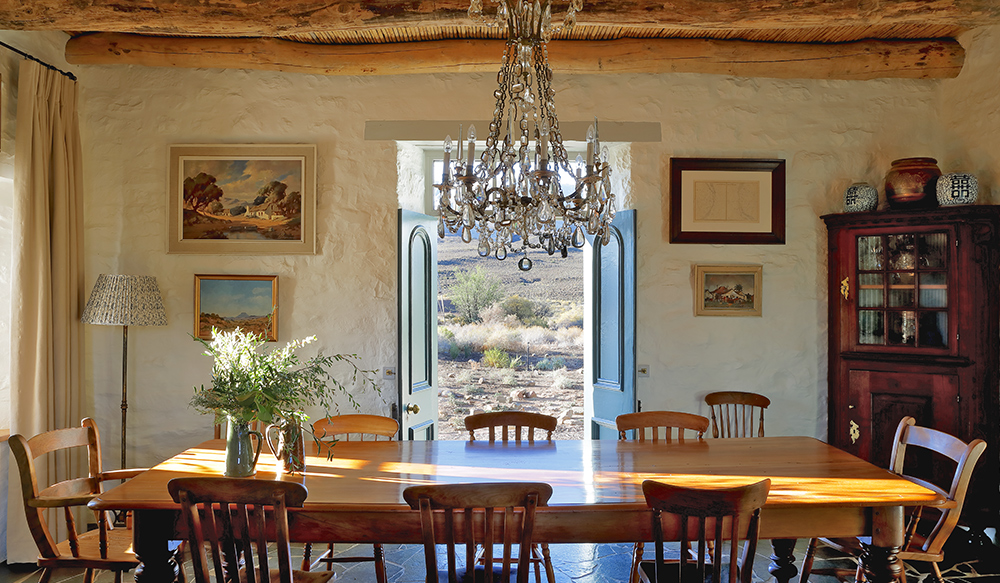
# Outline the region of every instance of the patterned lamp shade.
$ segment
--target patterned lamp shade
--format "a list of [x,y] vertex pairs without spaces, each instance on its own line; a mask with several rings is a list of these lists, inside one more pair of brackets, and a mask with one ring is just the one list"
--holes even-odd
[[164,305],[154,276],[121,275],[112,275],[100,274],[81,316],[81,322],[100,325],[145,326],[167,326]]

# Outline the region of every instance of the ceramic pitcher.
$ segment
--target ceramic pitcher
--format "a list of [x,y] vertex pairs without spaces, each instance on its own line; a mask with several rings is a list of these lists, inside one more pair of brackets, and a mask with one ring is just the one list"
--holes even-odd
[[[263,443],[263,438],[260,432],[251,430],[248,422],[239,420],[229,417],[227,435],[225,463],[225,477],[246,477],[254,475],[256,465]],[[253,446],[251,435],[256,435],[257,439],[256,449]]]

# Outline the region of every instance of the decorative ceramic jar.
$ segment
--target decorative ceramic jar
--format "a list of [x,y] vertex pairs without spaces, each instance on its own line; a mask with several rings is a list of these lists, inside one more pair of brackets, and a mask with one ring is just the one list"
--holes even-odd
[[936,182],[941,173],[934,158],[915,157],[895,160],[885,178],[885,189],[886,197],[890,207],[895,208],[916,208],[937,206],[936,191]]
[[975,203],[978,196],[978,181],[974,175],[966,173],[950,173],[940,176],[937,182],[936,191],[938,203],[942,206],[962,205]]
[[[225,467],[224,476],[229,477],[248,477],[255,474],[255,467],[260,454],[263,438],[259,432],[251,430],[248,422],[242,421],[230,416],[228,420],[228,425],[225,458]],[[257,435],[257,445],[254,449],[250,435]]]
[[863,212],[876,210],[878,203],[878,193],[876,189],[868,183],[860,182],[853,184],[846,189],[844,193],[844,212]]

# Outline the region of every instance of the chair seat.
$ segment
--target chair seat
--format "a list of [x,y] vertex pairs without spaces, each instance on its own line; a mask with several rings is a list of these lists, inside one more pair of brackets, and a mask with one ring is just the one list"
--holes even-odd
[[[325,583],[334,577],[335,573],[332,571],[304,571],[292,569],[292,575],[294,583]],[[269,583],[281,583],[280,573],[278,569],[269,569]],[[246,567],[241,567],[239,574],[241,583],[247,581],[246,571]]]
[[[655,561],[646,560],[639,563],[640,579],[643,583],[710,583],[712,579],[712,564],[706,564],[704,579],[700,579],[696,563],[689,563],[684,567],[683,577],[681,577],[678,563],[669,561],[662,564],[659,570],[659,579],[654,579],[654,573]],[[728,581],[728,560],[722,565],[720,581]]]
[[[457,572],[458,580],[462,583],[508,583],[517,580],[517,570],[516,566],[512,565],[509,580],[504,580],[502,570],[502,564],[494,564],[493,567],[492,577],[489,577],[483,565],[477,565],[474,570],[472,578],[466,569],[459,568]],[[439,582],[447,582],[449,578],[448,570],[438,570]]]
[[129,570],[137,566],[139,562],[132,550],[132,531],[124,529],[116,529],[107,531],[108,539],[108,547],[107,558],[101,558],[99,534],[98,530],[89,531],[78,535],[79,549],[79,557],[73,557],[68,540],[61,542],[57,546],[60,557],[38,557],[38,567],[52,567],[57,568],[65,566],[111,570]]

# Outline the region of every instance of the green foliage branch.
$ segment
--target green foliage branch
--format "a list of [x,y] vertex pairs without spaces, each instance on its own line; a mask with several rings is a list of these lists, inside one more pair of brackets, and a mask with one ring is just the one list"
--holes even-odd
[[451,287],[451,300],[459,310],[459,314],[462,320],[468,323],[480,321],[480,311],[500,301],[503,297],[500,279],[489,275],[480,267],[470,271],[455,273],[455,282]]

